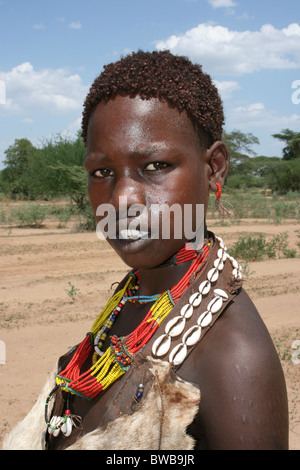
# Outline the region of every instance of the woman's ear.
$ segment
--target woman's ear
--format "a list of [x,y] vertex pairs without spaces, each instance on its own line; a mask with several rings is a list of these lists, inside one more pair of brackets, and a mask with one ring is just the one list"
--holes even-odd
[[207,151],[207,162],[210,168],[209,181],[210,189],[216,193],[217,189],[216,183],[218,183],[223,187],[228,173],[230,161],[230,154],[228,149],[225,144],[221,141],[216,141]]

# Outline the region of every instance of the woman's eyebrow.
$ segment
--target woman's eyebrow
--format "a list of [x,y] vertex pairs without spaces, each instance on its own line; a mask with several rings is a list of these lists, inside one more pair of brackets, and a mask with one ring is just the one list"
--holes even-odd
[[92,161],[90,162],[96,161],[94,162],[107,158],[106,155],[100,152],[87,152],[85,156],[85,161]]
[[141,147],[134,149],[130,152],[130,155],[137,158],[147,157],[157,153],[165,154],[169,154],[179,153],[180,151],[178,148],[174,147],[170,147],[164,144],[156,144],[151,146]]
[[[149,146],[144,147],[140,146],[131,150],[128,155],[133,158],[140,159],[147,157],[150,157],[155,154],[170,154],[177,155],[181,153],[180,149],[176,147],[170,147],[162,143],[161,145],[160,143]],[[110,157],[105,154],[101,152],[90,152],[86,154],[85,160],[85,164],[92,163],[103,161],[109,161]]]

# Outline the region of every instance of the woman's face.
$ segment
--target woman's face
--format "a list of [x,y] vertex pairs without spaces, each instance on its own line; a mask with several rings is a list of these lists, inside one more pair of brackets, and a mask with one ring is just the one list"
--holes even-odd
[[[110,231],[108,241],[124,262],[131,267],[148,269],[158,266],[181,248],[188,238],[184,229],[185,205],[189,205],[193,212],[186,216],[193,219],[193,230],[195,230],[197,205],[207,206],[209,189],[209,175],[211,170],[206,157],[207,152],[201,148],[199,140],[189,119],[185,113],[180,113],[157,99],[143,100],[139,97],[132,98],[119,96],[97,106],[89,121],[85,166],[89,174],[89,196],[98,224],[107,220],[107,213],[101,210],[105,207],[112,207],[116,215],[115,231]],[[178,228],[178,214],[180,212],[182,229]],[[174,205],[176,215],[167,209]],[[129,233],[128,228],[134,230]]]

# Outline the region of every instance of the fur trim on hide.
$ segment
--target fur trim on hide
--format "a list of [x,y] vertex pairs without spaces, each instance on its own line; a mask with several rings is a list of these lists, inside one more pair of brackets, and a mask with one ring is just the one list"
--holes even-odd
[[200,390],[193,385],[178,378],[172,370],[169,363],[158,360],[147,358],[152,364],[152,372],[155,378],[152,387],[144,401],[143,400],[134,414],[122,416],[110,423],[105,430],[97,429],[79,439],[66,450],[192,450],[195,444],[194,438],[186,434],[186,429],[192,422],[197,412],[200,401]]
[[[3,450],[43,450],[45,445],[45,420],[44,416],[45,404],[46,399],[55,382],[55,376],[57,372],[57,368],[55,368],[46,383],[36,402],[26,417],[16,425],[14,429],[5,437],[3,445]],[[51,412],[51,408],[49,405],[49,413]]]

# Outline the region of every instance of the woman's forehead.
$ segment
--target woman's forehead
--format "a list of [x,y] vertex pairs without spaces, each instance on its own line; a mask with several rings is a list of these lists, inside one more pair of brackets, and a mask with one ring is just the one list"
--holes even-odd
[[143,100],[139,95],[133,98],[125,96],[118,96],[108,101],[98,104],[89,122],[88,139],[93,136],[93,141],[95,136],[109,136],[118,135],[125,139],[131,139],[141,143],[147,141],[165,142],[167,140],[184,140],[193,145],[199,146],[199,137],[195,130],[191,121],[185,112],[180,113],[177,109],[171,108],[167,103],[156,98],[152,98],[148,100]]

